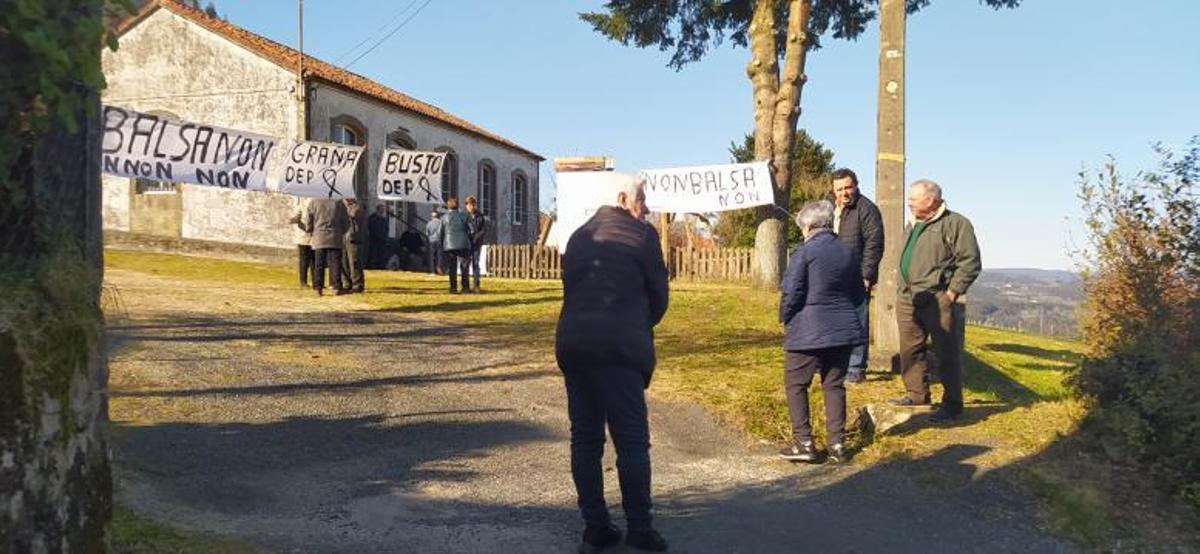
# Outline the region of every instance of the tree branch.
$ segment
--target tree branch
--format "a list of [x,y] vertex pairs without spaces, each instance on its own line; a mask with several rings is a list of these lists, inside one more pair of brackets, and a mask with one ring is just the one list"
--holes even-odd
[[778,87],[778,69],[776,54],[774,0],[756,0],[751,18],[749,29],[751,53],[751,59],[747,66],[747,74],[752,83],[754,106],[755,128],[755,158],[761,160],[769,160],[773,154],[772,122],[775,118],[776,98]]

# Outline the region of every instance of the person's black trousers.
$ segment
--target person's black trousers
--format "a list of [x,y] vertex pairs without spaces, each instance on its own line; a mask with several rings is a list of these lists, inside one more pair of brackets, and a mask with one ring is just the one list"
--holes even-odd
[[479,263],[481,252],[481,247],[474,247],[468,251],[465,251],[463,255],[459,257],[460,270],[463,276],[463,291],[468,290],[469,276],[473,273],[473,286],[475,291],[480,291],[480,268]]
[[314,252],[310,245],[297,245],[298,255],[298,268],[300,285],[303,287],[308,287],[310,282],[316,284]]
[[843,346],[830,348],[801,351],[786,351],[784,379],[794,440],[798,443],[813,441],[809,406],[808,389],[815,375],[819,374],[821,378],[826,419],[826,442],[828,446],[844,442],[846,411],[846,395],[844,383],[853,346]]
[[564,369],[571,433],[571,469],[578,496],[578,505],[586,523],[601,525],[610,522],[610,517],[604,495],[604,481],[601,461],[604,450],[606,422],[613,440],[617,456],[616,463],[625,517],[629,529],[648,529],[651,524],[649,434],[646,404],[644,394],[645,376],[635,370],[613,366],[580,365]]
[[[459,261],[469,256],[469,251],[455,250],[453,251],[445,251],[444,256],[446,271],[449,277],[450,291],[454,292],[458,291],[458,269],[460,265],[466,268],[466,263]],[[469,290],[468,283],[468,276],[465,268],[462,273],[462,290],[465,292]]]
[[324,248],[315,250],[316,259],[315,265],[314,288],[319,291],[324,289],[326,267],[329,271],[329,285],[335,289],[339,289],[341,277],[341,250],[337,248]]

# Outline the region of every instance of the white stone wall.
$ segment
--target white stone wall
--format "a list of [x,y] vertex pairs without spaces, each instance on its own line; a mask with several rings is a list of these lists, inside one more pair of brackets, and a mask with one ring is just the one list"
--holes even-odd
[[[426,151],[451,149],[458,158],[458,179],[459,201],[469,195],[479,196],[478,166],[483,159],[491,160],[497,170],[497,209],[488,215],[497,226],[497,240],[501,243],[513,242],[514,236],[527,242],[536,239],[538,215],[538,160],[529,155],[418,115],[344,90],[332,85],[317,83],[311,94],[310,123],[312,140],[328,140],[333,119],[347,115],[366,127],[367,154],[358,171],[367,170],[367,184],[372,208],[378,201],[374,195],[378,167],[389,133],[403,128],[416,143],[417,149]],[[511,213],[513,197],[511,175],[517,168],[524,171],[528,185],[525,227],[514,232]],[[417,213],[426,218],[431,206],[423,205]]]
[[103,228],[129,232],[130,228],[130,192],[129,179],[118,178],[107,175],[102,175],[102,214]]
[[[125,33],[116,52],[104,50],[103,65],[108,85],[102,96],[104,103],[146,112],[163,112],[180,119],[281,137],[294,137],[298,126],[293,74],[223,38],[162,8]],[[183,205],[182,238],[282,247],[291,246],[291,227],[286,221],[298,201],[290,196],[236,191],[185,184],[179,187]],[[129,179],[104,176],[104,228],[128,231],[130,223]]]

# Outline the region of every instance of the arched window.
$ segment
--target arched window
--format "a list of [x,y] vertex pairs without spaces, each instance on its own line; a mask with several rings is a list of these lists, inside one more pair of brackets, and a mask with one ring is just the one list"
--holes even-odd
[[512,173],[512,223],[515,225],[523,225],[527,220],[528,215],[527,211],[528,201],[528,178],[521,170],[517,170]]
[[417,143],[405,129],[399,129],[388,134],[387,141],[387,148],[394,149],[417,150]]
[[[367,135],[365,127],[357,120],[349,116],[342,115],[330,119],[330,142],[364,147],[364,157],[366,157]],[[367,183],[368,166],[361,157],[355,169],[355,196],[362,201],[368,198]]]
[[478,175],[479,207],[484,214],[494,219],[496,216],[494,212],[496,205],[496,170],[494,165],[488,160],[482,160],[479,165]]
[[446,152],[446,158],[442,170],[442,189],[441,193],[443,202],[451,197],[458,197],[459,190],[458,183],[458,176],[459,172],[457,155],[451,150],[447,148],[441,148],[438,150]]
[[354,128],[348,125],[342,124],[335,124],[332,129],[331,138],[331,142],[339,144],[352,145],[360,145],[359,132]]

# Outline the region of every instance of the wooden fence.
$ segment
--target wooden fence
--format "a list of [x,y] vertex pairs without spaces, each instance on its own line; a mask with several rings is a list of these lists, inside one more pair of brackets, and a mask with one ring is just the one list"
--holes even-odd
[[724,281],[735,281],[750,280],[752,272],[753,248],[712,248],[708,249],[672,248],[670,265],[672,278],[697,281],[719,280]]
[[[741,281],[751,279],[753,248],[719,248],[707,249],[671,248],[669,266],[672,278],[696,281]],[[507,278],[548,279],[559,279],[561,275],[561,258],[557,248],[519,245],[493,245],[488,248],[487,268],[490,275]]]

